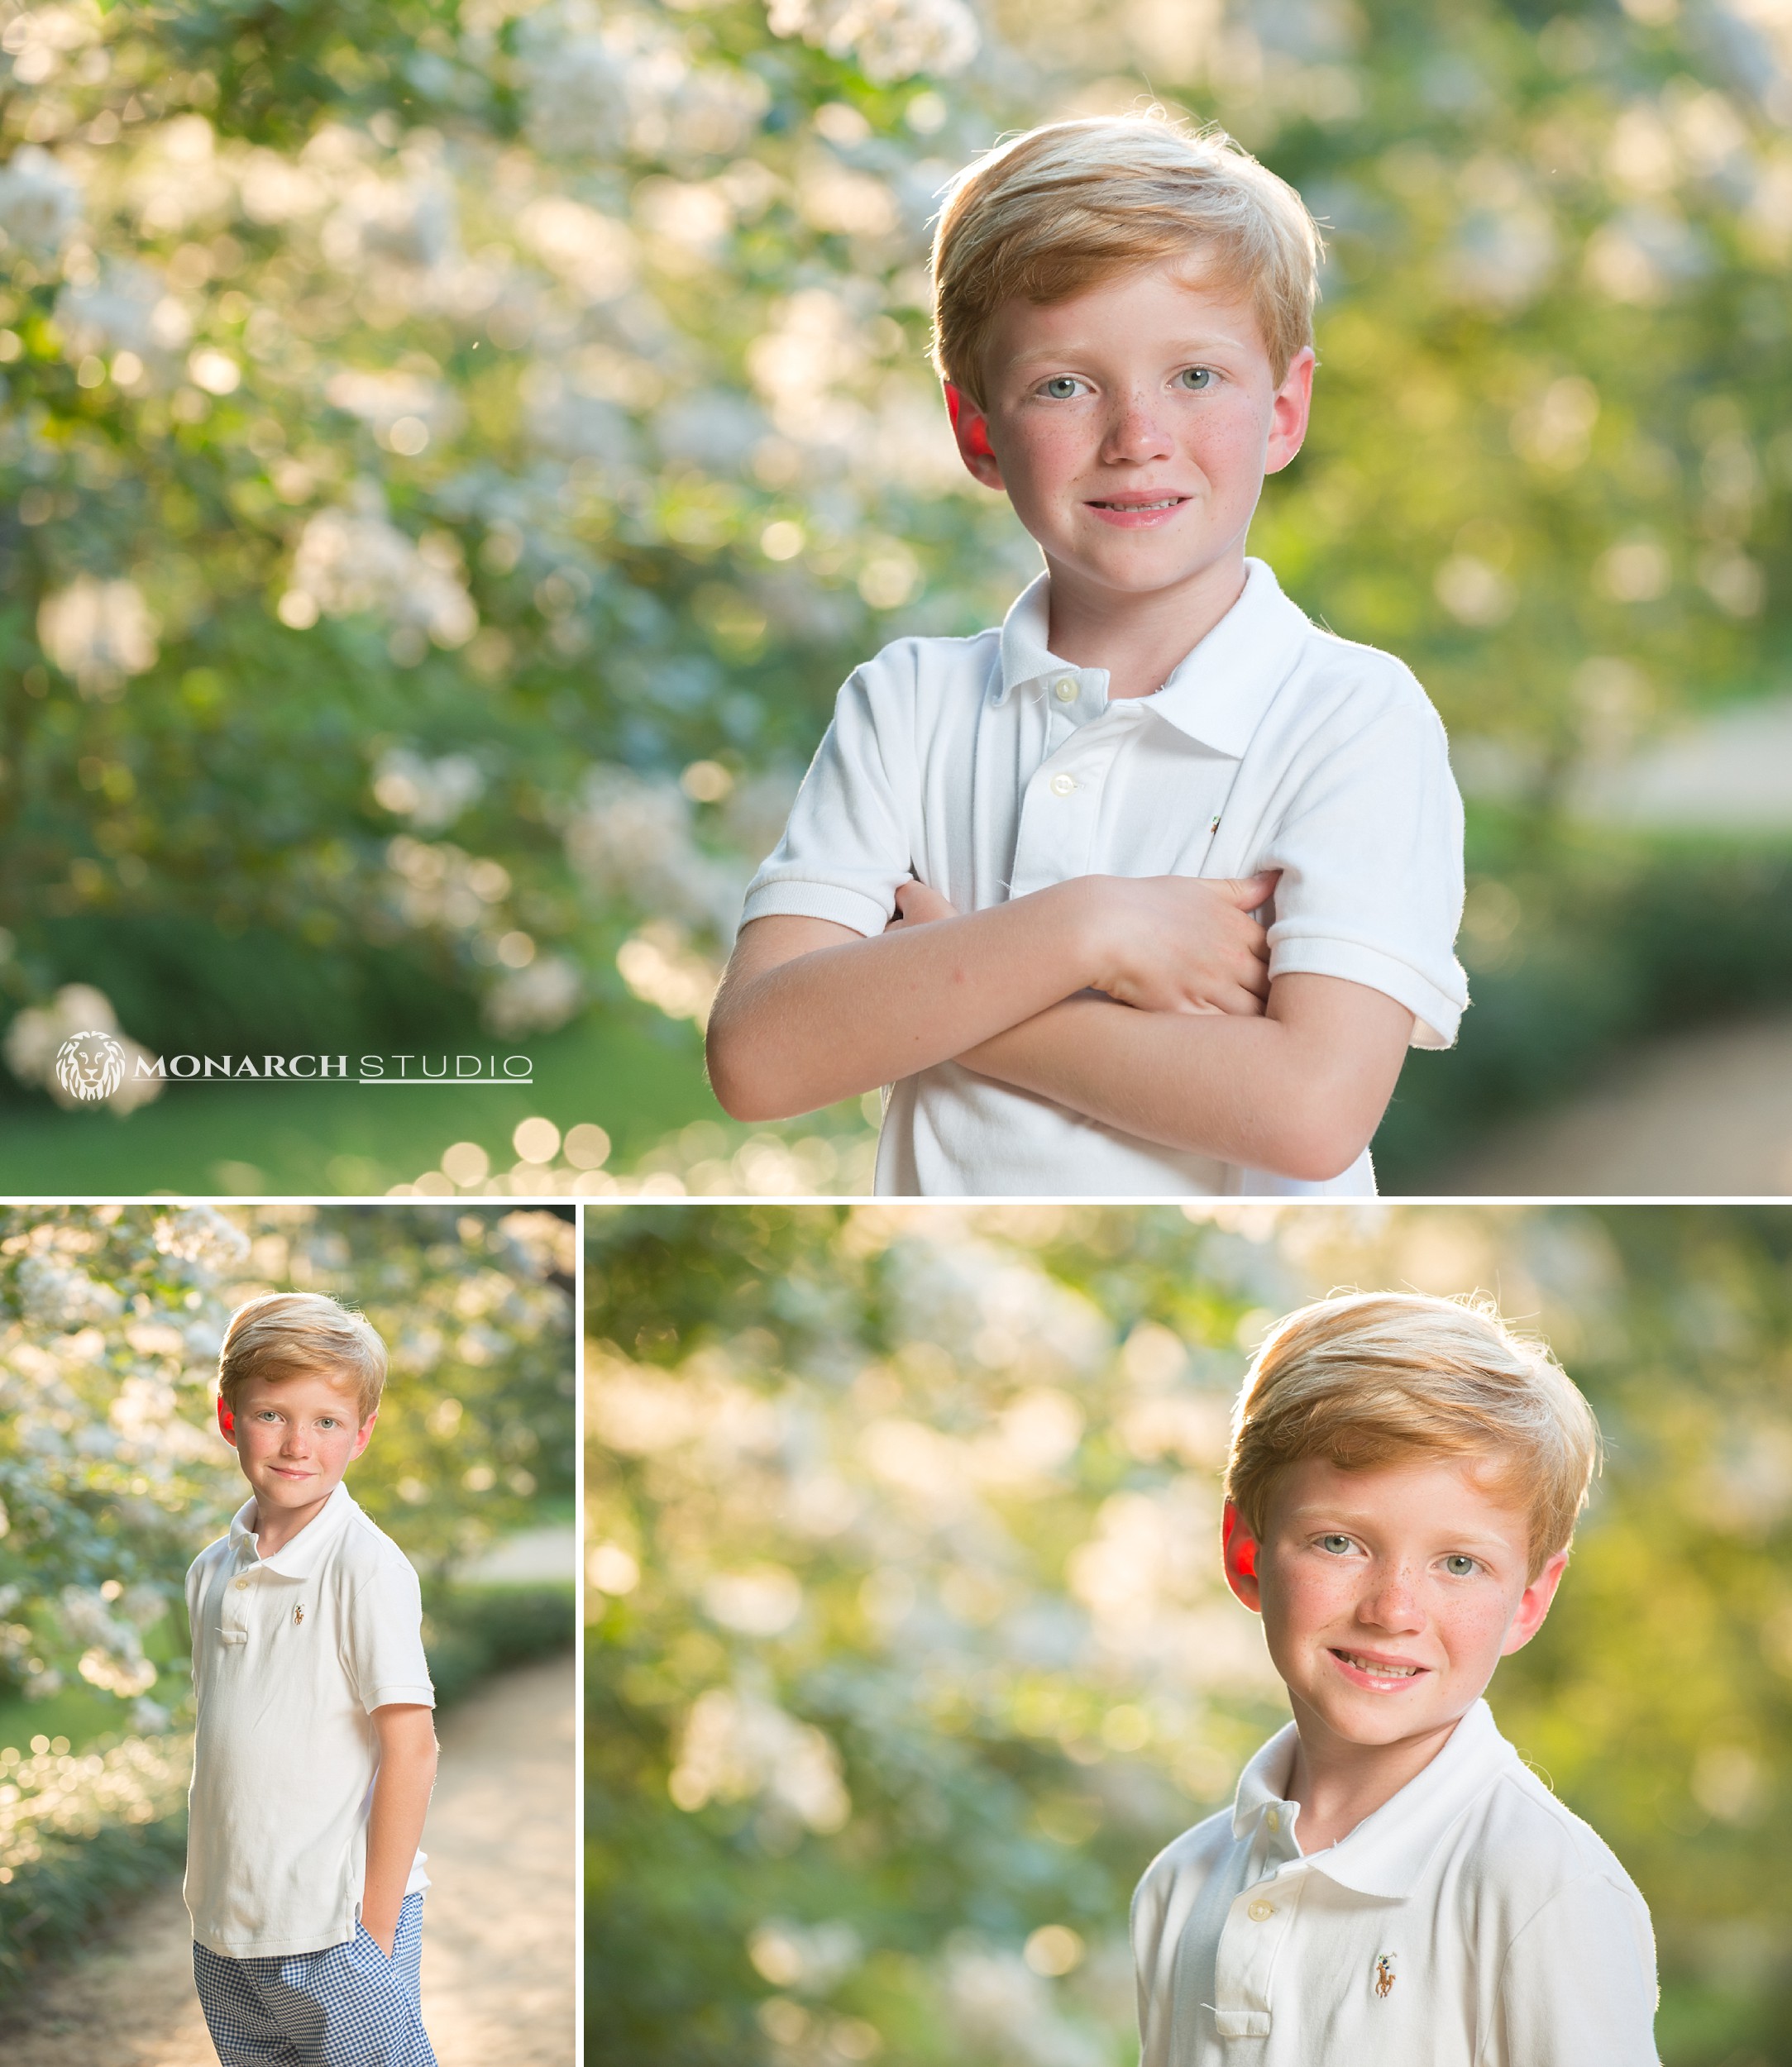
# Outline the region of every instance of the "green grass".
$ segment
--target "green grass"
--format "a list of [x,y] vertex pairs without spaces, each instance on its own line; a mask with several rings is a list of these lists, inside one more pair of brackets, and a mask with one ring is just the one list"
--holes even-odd
[[313,1085],[171,1086],[155,1101],[122,1119],[107,1111],[60,1110],[45,1100],[5,1110],[0,1189],[12,1194],[65,1196],[93,1193],[378,1193],[436,1166],[445,1147],[458,1139],[479,1142],[500,1171],[515,1160],[509,1138],[518,1121],[539,1114],[561,1129],[593,1121],[611,1134],[615,1162],[626,1163],[667,1134],[697,1118],[720,1117],[703,1079],[700,1039],[693,1028],[645,1009],[595,1012],[572,1029],[515,1043],[443,1041],[447,1052],[514,1052],[533,1057],[533,1085],[486,1088],[364,1087],[353,1081]]

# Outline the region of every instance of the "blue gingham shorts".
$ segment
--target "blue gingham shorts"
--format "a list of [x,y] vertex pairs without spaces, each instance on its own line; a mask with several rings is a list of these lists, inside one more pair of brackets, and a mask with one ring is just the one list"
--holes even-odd
[[280,1956],[225,1957],[194,1944],[194,1978],[206,2021],[222,2067],[436,2067],[436,2058],[420,2018],[420,1963],[423,1894],[408,1895],[402,1905],[390,1960],[359,1924],[354,1938],[319,1951]]

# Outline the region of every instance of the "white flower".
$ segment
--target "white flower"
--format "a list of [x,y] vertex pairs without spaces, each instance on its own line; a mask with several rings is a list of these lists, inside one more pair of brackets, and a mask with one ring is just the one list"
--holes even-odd
[[240,1265],[249,1253],[249,1239],[243,1231],[213,1207],[198,1205],[159,1218],[154,1224],[154,1242],[160,1253],[196,1263],[212,1272]]
[[87,355],[128,351],[146,363],[162,361],[166,372],[170,357],[186,345],[193,332],[192,318],[180,302],[169,293],[165,282],[150,267],[130,260],[108,261],[98,280],[64,287],[58,297],[55,315],[69,360],[78,360]]
[[478,762],[470,754],[453,753],[430,760],[408,747],[394,747],[383,754],[375,767],[373,790],[377,803],[394,814],[409,818],[421,831],[437,831],[451,824],[484,794],[485,777]]
[[981,40],[976,20],[962,0],[768,0],[767,24],[777,36],[797,36],[839,58],[850,58],[872,82],[885,84],[925,73],[943,77],[963,70],[977,53]]
[[27,143],[19,147],[0,172],[0,232],[10,243],[36,256],[55,256],[69,241],[81,217],[83,192],[73,176],[42,147]]
[[[16,1014],[7,1031],[2,1048],[6,1062],[17,1081],[47,1090],[58,1103],[69,1107],[86,1103],[103,1103],[115,1112],[126,1113],[159,1096],[161,1081],[153,1075],[139,1073],[137,1063],[151,1060],[146,1050],[120,1030],[116,1014],[105,995],[90,985],[63,986],[48,1007],[26,1007]],[[102,1099],[82,1099],[58,1066],[66,1044],[84,1036],[99,1036],[116,1045],[120,1073],[117,1086]]]
[[568,1021],[582,1002],[583,989],[577,969],[564,957],[550,954],[538,956],[524,968],[508,973],[495,985],[484,1003],[483,1017],[492,1030],[510,1038],[528,1032],[550,1030]]
[[82,574],[66,588],[45,595],[40,604],[36,629],[43,648],[60,671],[75,679],[84,695],[108,700],[122,691],[127,677],[146,672],[158,659],[158,624],[136,584],[126,578],[102,580]]
[[464,645],[478,628],[477,611],[462,581],[440,555],[427,555],[418,544],[375,511],[335,508],[319,512],[307,522],[297,551],[289,593],[309,597],[326,615],[342,616],[366,611],[425,633],[437,645],[450,648]]
[[65,1331],[117,1317],[122,1309],[122,1298],[113,1287],[93,1280],[78,1267],[47,1254],[34,1253],[22,1258],[15,1276],[22,1310],[27,1319]]

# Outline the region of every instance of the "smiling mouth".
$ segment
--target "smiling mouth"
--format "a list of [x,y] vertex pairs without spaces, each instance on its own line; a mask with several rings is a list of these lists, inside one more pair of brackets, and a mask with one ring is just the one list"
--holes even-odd
[[1414,1664],[1399,1665],[1375,1661],[1347,1651],[1333,1649],[1331,1654],[1359,1672],[1372,1678],[1385,1679],[1415,1678],[1428,1668]]
[[1114,510],[1124,513],[1136,513],[1155,511],[1177,507],[1190,499],[1187,495],[1173,494],[1164,498],[1150,500],[1128,500],[1092,499],[1090,507]]

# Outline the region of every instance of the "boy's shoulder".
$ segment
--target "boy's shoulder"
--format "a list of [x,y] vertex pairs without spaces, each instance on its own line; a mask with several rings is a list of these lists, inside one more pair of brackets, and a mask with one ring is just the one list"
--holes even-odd
[[1348,704],[1359,719],[1372,712],[1408,714],[1441,728],[1438,713],[1411,666],[1396,654],[1369,644],[1345,637],[1300,613],[1306,628],[1294,673],[1307,698],[1339,705]]
[[908,695],[934,690],[951,691],[968,682],[982,686],[1001,657],[1001,629],[992,628],[966,635],[909,634],[891,641],[855,668],[852,679],[872,693]]
[[1234,1806],[1230,1802],[1170,1841],[1154,1859],[1140,1880],[1135,1898],[1135,1907],[1164,1899],[1175,1883],[1191,1873],[1203,1879],[1220,1862],[1236,1841],[1233,1827]]
[[358,1504],[351,1501],[339,1537],[335,1560],[339,1571],[354,1589],[370,1581],[398,1582],[414,1587],[418,1583],[414,1567],[400,1545],[376,1524]]
[[1471,1841],[1474,1878],[1486,1888],[1515,1897],[1533,1912],[1562,1888],[1577,1881],[1601,1878],[1629,1893],[1641,1906],[1644,1899],[1614,1852],[1594,1828],[1559,1800],[1547,1783],[1516,1756],[1503,1767],[1483,1799]]

